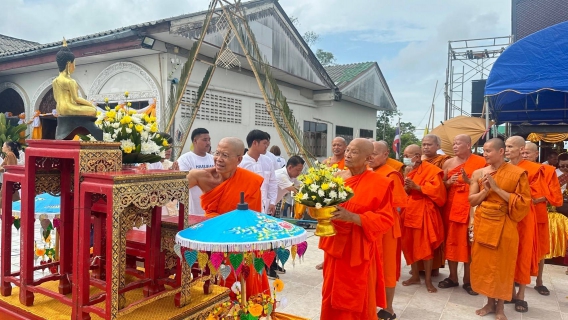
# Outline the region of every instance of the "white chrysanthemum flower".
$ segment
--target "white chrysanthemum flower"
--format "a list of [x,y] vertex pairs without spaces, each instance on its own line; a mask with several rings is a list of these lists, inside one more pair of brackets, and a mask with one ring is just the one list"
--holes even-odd
[[315,184],[311,184],[309,187],[310,191],[315,192],[317,192],[319,188],[319,186]]
[[140,124],[142,123],[142,119],[138,116],[137,115],[139,114],[135,114],[130,118],[132,118],[132,122],[135,124]]
[[324,198],[324,202],[327,206],[332,200],[332,199],[326,198],[325,200]]
[[141,154],[159,154],[160,152],[159,148],[155,142],[150,140],[150,141],[141,143]]
[[165,158],[166,156],[165,150],[161,150],[163,151],[160,151],[160,156],[161,158]]
[[112,141],[114,141],[117,137],[117,133],[113,133],[115,134],[112,134]]
[[123,149],[123,151],[126,147],[130,147],[131,149],[135,149],[136,146],[135,145],[130,139],[126,139],[126,140],[119,141],[121,142],[121,149]]
[[307,193],[303,193],[302,198],[302,200],[307,200],[308,198],[308,194]]
[[110,141],[114,141],[113,137],[112,139],[112,134],[110,133],[105,133],[107,132],[103,133],[103,141],[110,142]]
[[331,189],[333,189],[337,186],[336,183],[332,182],[331,182],[328,184]]
[[143,131],[139,134],[141,134],[141,138],[144,142],[145,141],[149,140],[149,137],[148,132],[144,131]]
[[333,191],[330,191],[329,195],[331,199],[336,199],[337,197],[337,192],[332,190]]
[[326,194],[325,193],[322,189],[320,189],[317,191],[319,196],[322,197]]
[[342,200],[345,200],[347,197],[347,193],[345,191],[341,191],[339,194],[339,198]]
[[126,129],[125,127],[125,132],[128,134],[132,133],[132,129],[127,127]]
[[115,122],[114,124],[113,122],[111,126],[116,129],[120,127],[120,123],[119,122]]
[[315,208],[317,209],[321,209],[322,207],[321,203],[316,203]]

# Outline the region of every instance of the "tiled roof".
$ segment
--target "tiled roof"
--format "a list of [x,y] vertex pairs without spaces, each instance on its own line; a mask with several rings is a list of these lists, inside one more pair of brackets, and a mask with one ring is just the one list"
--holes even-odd
[[[172,19],[163,19],[159,20],[123,27],[116,29],[105,31],[83,36],[70,39],[66,40],[70,44],[74,42],[82,41],[119,33],[132,30],[139,28],[152,26]],[[56,42],[48,43],[46,44],[32,43],[33,45],[25,47],[21,47],[13,51],[0,51],[0,57],[13,55],[36,50],[49,48],[54,47],[58,47],[62,45],[62,41],[58,41]]]
[[7,36],[3,35],[0,34],[0,54],[7,52],[23,50],[29,48],[39,45],[39,43],[28,41]]
[[344,84],[349,83],[362,73],[372,67],[376,62],[363,62],[361,63],[357,63],[341,65],[337,65],[325,67],[326,71],[338,87],[340,87]]

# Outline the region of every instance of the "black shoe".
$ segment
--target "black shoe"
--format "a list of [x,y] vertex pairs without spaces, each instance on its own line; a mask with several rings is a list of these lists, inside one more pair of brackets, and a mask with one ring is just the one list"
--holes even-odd
[[277,273],[275,271],[271,270],[268,273],[267,271],[268,278],[273,280],[278,279],[279,279],[279,277]]
[[286,273],[286,270],[283,268],[279,266],[278,265],[275,271],[277,272],[275,273],[284,274]]

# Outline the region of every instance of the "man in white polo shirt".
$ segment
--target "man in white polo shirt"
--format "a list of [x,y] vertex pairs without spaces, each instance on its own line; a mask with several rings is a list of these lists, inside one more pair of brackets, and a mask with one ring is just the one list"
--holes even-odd
[[[209,152],[211,145],[211,139],[208,130],[203,128],[195,128],[191,135],[193,150],[182,155],[177,161],[179,170],[184,171],[189,171],[195,169],[204,169],[214,167],[214,162],[213,157]],[[201,202],[200,198],[203,193],[199,187],[195,186],[195,187],[190,188],[190,214],[204,216],[205,212],[201,206]]]
[[239,167],[249,170],[263,177],[264,179],[261,189],[262,203],[262,212],[271,215],[275,213],[275,208],[278,189],[278,185],[275,177],[274,164],[265,154],[269,145],[269,137],[267,133],[256,129],[249,132],[246,139],[248,147],[248,152],[244,155]]
[[[305,161],[301,157],[297,156],[292,156],[287,162],[286,166],[282,168],[275,171],[276,179],[278,183],[278,188],[277,203],[283,199],[286,194],[287,196],[291,192],[297,192],[298,183],[297,178],[301,173],[303,169]],[[289,204],[285,202],[282,212],[286,213]]]

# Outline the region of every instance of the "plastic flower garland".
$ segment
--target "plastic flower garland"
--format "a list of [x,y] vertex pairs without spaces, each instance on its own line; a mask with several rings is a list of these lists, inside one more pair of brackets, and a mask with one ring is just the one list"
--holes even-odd
[[[131,103],[127,102],[121,103],[114,108],[109,107],[107,98],[105,98],[105,106],[106,112],[97,112],[97,119],[94,124],[99,128],[103,130],[103,141],[110,142],[120,142],[123,155],[123,163],[151,163],[160,161],[161,158],[165,156],[165,151],[169,146],[167,140],[161,137],[158,133],[158,126],[156,117],[145,113],[139,113],[134,109],[130,109]],[[125,92],[125,97],[128,98],[128,92]]]
[[353,195],[353,190],[349,187],[345,185],[343,179],[335,175],[339,170],[336,164],[331,167],[321,163],[316,162],[315,166],[308,169],[308,173],[300,175],[297,180],[301,182],[300,188],[295,197],[295,201],[310,207],[314,207],[317,209],[327,206],[332,206],[348,201]]

